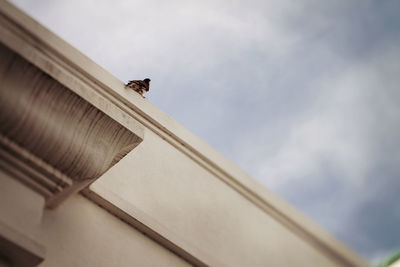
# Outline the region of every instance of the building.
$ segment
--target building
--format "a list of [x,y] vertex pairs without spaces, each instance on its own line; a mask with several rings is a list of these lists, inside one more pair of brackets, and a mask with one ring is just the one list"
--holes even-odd
[[292,207],[260,185],[238,168],[135,92],[125,89],[123,83],[108,73],[85,56],[6,1],[0,0],[0,260],[0,266],[189,266],[367,266],[364,261],[322,229]]

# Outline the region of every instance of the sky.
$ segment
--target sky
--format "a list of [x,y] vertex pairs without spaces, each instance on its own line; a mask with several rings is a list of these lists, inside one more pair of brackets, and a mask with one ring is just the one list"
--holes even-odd
[[11,0],[18,6],[121,80],[151,78],[151,88],[147,99],[235,163],[261,183],[317,222],[348,246],[373,263],[400,248],[400,0],[339,0],[331,1],[309,0],[242,0],[195,0],[120,0],[116,1],[98,0]]

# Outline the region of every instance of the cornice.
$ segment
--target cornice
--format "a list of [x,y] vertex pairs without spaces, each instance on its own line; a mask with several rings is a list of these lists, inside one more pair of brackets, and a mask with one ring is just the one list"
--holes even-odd
[[54,207],[66,197],[82,188],[99,177],[142,141],[143,137],[141,131],[134,133],[127,129],[100,110],[6,47],[0,43],[0,152],[1,166],[34,190],[46,197],[47,207]]

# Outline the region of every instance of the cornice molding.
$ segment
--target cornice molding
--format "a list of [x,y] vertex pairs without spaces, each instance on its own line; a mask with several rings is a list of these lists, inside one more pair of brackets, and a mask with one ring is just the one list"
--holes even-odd
[[3,45],[0,43],[0,140],[2,165],[27,185],[46,197],[47,207],[53,207],[72,193],[82,188],[99,177],[142,141],[143,137],[130,131],[98,109]]

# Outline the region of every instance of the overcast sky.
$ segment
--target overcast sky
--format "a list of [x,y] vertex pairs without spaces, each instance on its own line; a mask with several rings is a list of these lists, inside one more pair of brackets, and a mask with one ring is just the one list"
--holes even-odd
[[232,0],[197,1],[183,0],[157,1],[147,0],[117,1],[95,0],[12,0],[15,4],[70,43],[121,80],[152,78],[151,87],[147,99],[237,164],[257,180],[298,208],[364,257],[373,262],[400,247],[400,8],[400,0],[337,0],[333,1],[305,0],[236,1]]

